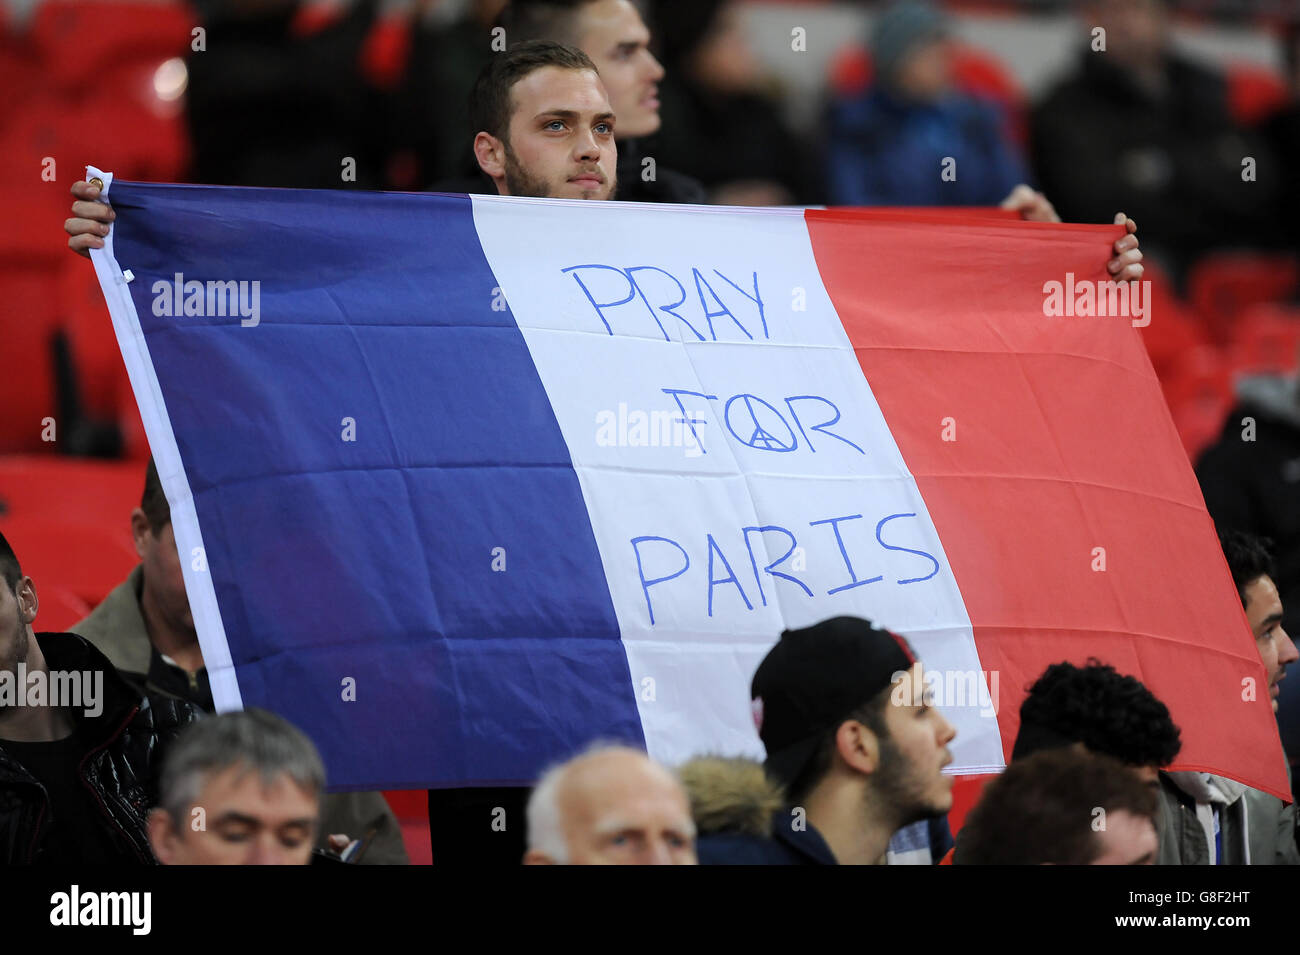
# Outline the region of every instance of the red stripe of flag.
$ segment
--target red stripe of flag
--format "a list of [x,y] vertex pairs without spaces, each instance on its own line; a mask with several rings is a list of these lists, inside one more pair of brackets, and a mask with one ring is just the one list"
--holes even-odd
[[[1265,675],[1204,503],[1136,329],[1127,318],[1046,317],[1043,310],[1046,281],[1105,280],[1111,244],[1122,234],[1120,227],[947,220],[933,214],[808,211],[807,222],[818,267],[875,397],[928,506],[968,610],[983,667],[1000,671],[999,720],[1005,752],[1009,755],[1025,690],[1049,663],[1095,656],[1140,679],[1167,704],[1182,732],[1183,748],[1174,768],[1212,770],[1289,799],[1289,788]],[[1255,700],[1243,701],[1243,680],[1254,680]],[[941,439],[947,418],[955,425],[955,441]],[[1093,570],[1097,548],[1104,548],[1105,571]]]

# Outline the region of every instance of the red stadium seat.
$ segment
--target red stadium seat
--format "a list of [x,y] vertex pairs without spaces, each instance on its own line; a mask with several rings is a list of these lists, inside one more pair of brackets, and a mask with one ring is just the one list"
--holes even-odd
[[1228,354],[1228,360],[1234,375],[1251,374],[1283,374],[1296,371],[1300,363],[1300,309],[1272,304],[1262,304],[1247,309],[1239,317],[1233,327],[1233,343]]
[[38,615],[33,628],[38,632],[66,632],[89,614],[93,607],[81,598],[57,585],[44,585],[38,583],[36,588],[38,600]]
[[1239,63],[1229,65],[1226,70],[1229,109],[1236,122],[1243,126],[1255,126],[1284,105],[1288,99],[1288,90],[1284,79],[1276,71],[1254,64]]
[[100,601],[129,574],[138,562],[125,516],[116,530],[107,530],[103,527],[45,518],[26,518],[15,515],[0,519],[0,531],[6,536],[18,557],[25,573],[34,579],[39,597],[43,582],[49,582],[92,606]]
[[1190,351],[1200,345],[1208,344],[1208,339],[1195,314],[1175,293],[1171,282],[1155,263],[1148,260],[1145,264],[1144,281],[1150,281],[1150,299],[1148,303],[1149,324],[1138,329],[1155,371],[1162,383],[1179,373],[1179,369]]
[[391,90],[396,88],[405,75],[411,49],[411,23],[406,15],[388,15],[379,19],[372,28],[366,38],[361,53],[361,73],[370,84],[380,89]]
[[133,392],[128,381],[124,379],[119,383],[120,388],[117,403],[118,414],[116,419],[123,441],[122,454],[125,459],[142,463],[147,462],[151,456],[151,452]]
[[5,370],[0,377],[0,406],[5,410],[0,419],[0,453],[52,451],[56,445],[42,440],[46,419],[54,419],[57,437],[57,409],[54,383],[52,341],[58,325],[57,307],[57,266],[48,256],[32,255],[30,249],[12,249],[4,247],[29,235],[38,227],[28,222],[28,206],[48,233],[59,227],[58,213],[45,202],[30,203],[0,192],[0,200],[11,215],[5,232],[10,232],[10,242],[0,240],[0,285],[6,297],[6,322],[4,346]]
[[126,62],[148,61],[158,63],[173,57],[182,57],[189,51],[197,16],[187,5],[179,2],[117,2],[110,4],[85,0],[46,0],[36,7],[30,30],[30,41],[43,60],[43,85],[78,95],[100,85],[104,74]]
[[52,456],[0,456],[0,519],[45,520],[126,532],[131,510],[139,504],[144,482],[145,467],[136,462],[108,462]]
[[59,308],[63,328],[67,336],[81,391],[80,396],[88,413],[101,420],[110,420],[118,417],[120,400],[124,392],[123,385],[129,383],[108,310],[92,266],[84,260],[68,254],[64,259],[60,280]]
[[1259,303],[1284,301],[1294,294],[1297,287],[1298,272],[1296,260],[1289,256],[1241,252],[1213,254],[1202,259],[1193,266],[1188,275],[1188,289],[1191,302],[1205,323],[1211,339],[1215,344],[1226,345],[1232,338],[1232,326],[1238,315],[1246,308]]
[[1174,423],[1190,459],[1194,461],[1202,450],[1218,438],[1227,415],[1234,402],[1230,369],[1219,351],[1212,346],[1202,345],[1189,351],[1175,370],[1162,384]]

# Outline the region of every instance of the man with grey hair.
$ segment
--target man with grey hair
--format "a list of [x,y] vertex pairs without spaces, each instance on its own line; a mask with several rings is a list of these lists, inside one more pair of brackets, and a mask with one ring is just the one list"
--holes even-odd
[[670,771],[649,759],[644,752],[624,745],[599,744],[545,773],[536,785],[527,805],[528,849],[523,860],[525,864],[615,864],[696,865],[695,832],[689,802],[680,782]]
[[253,708],[203,719],[178,737],[164,764],[160,786],[160,805],[149,814],[148,837],[155,856],[162,864],[284,865],[309,863],[320,822],[320,801],[325,782],[324,766],[314,745],[307,736],[283,718],[263,710]]

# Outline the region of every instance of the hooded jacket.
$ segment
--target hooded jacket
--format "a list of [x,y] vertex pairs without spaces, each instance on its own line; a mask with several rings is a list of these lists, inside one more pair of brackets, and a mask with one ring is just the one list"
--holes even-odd
[[[179,731],[202,716],[199,710],[183,700],[140,695],[116,673],[107,658],[77,634],[37,633],[35,637],[50,671],[103,672],[102,711],[95,718],[73,709],[78,733],[89,745],[79,766],[79,780],[92,792],[111,840],[145,865],[155,863],[147,838],[146,821],[149,810],[157,804],[157,782],[164,748]],[[37,860],[51,826],[48,795],[42,784],[5,750],[4,740],[0,740],[0,864],[31,864]]]
[[835,865],[837,860],[820,834],[799,812],[784,809],[784,794],[767,777],[760,763],[742,758],[701,757],[686,764],[678,771],[690,799],[697,830],[697,856],[701,865]]
[[[164,660],[157,660],[139,604],[143,585],[143,565],[137,565],[125,581],[112,590],[88,617],[73,626],[73,630],[83,636],[108,658],[122,679],[141,694],[202,705],[201,689],[206,689],[206,676],[201,680],[190,679],[190,695],[179,695],[149,678],[161,669],[180,670]],[[381,792],[324,793],[321,800],[321,830],[317,846],[326,849],[330,834],[341,833],[356,839],[364,837],[371,827],[378,830],[360,864],[409,864],[399,825]],[[170,681],[173,687],[181,681]]]
[[[678,771],[691,803],[693,817],[697,827],[697,855],[701,865],[834,865],[838,862],[827,842],[799,808],[788,806],[783,791],[768,778],[761,763],[743,758],[701,757],[687,763]],[[893,835],[886,854],[888,864],[932,864],[953,846],[945,815],[906,826]]]
[[1213,807],[1218,805],[1222,865],[1300,865],[1295,838],[1295,820],[1294,807],[1271,795],[1224,777],[1200,772],[1160,772],[1159,851],[1157,865],[1209,865],[1211,860],[1209,845],[1213,837]]

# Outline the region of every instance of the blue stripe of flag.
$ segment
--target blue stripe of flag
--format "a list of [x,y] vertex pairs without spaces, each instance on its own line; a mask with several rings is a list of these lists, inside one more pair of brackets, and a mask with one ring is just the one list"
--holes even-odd
[[[521,783],[596,736],[644,743],[630,675],[591,523],[567,448],[522,335],[501,299],[473,226],[467,197],[166,186],[114,182],[115,256],[136,277],[130,287],[194,498],[212,578],[244,703],[274,709],[307,730],[320,747],[335,788],[408,788]],[[239,317],[155,315],[155,302],[176,284],[176,272],[186,281],[258,281],[259,322],[244,328]],[[345,418],[355,422],[355,441],[344,441]],[[344,701],[342,687],[355,680],[355,702]],[[505,571],[493,570],[493,552],[504,556]]]

